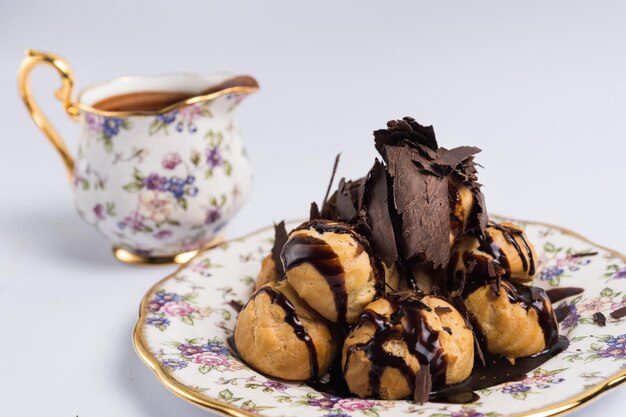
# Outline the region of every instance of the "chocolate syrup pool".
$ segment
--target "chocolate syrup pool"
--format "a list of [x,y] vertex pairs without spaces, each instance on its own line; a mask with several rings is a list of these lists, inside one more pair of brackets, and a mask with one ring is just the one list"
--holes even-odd
[[[529,357],[517,358],[513,364],[503,356],[484,353],[485,365],[482,364],[479,358],[476,359],[472,373],[464,382],[432,390],[429,398],[430,402],[463,404],[477,401],[480,397],[475,391],[501,384],[507,382],[520,381],[526,378],[527,373],[537,368],[550,359],[565,350],[569,345],[569,341],[565,336],[560,336],[555,344],[549,349]],[[320,378],[308,381],[307,384],[318,391],[326,393],[330,395],[342,397],[356,397],[349,391],[342,374],[341,360],[335,362],[327,374]]]

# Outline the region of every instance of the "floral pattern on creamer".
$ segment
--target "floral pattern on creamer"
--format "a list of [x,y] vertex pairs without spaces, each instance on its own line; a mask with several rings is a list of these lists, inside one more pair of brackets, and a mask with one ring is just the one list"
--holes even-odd
[[[352,417],[365,416],[382,417],[412,414],[434,417],[496,417],[524,413],[564,401],[586,389],[592,388],[626,368],[626,319],[612,319],[608,312],[625,304],[626,280],[616,277],[607,280],[606,274],[614,275],[625,267],[624,261],[608,252],[553,228],[527,223],[521,223],[537,250],[541,263],[535,285],[548,288],[558,285],[555,281],[539,278],[546,269],[557,266],[567,271],[562,274],[566,285],[585,288],[585,293],[561,302],[573,306],[571,322],[563,321],[560,330],[572,340],[567,350],[531,372],[522,380],[503,384],[479,391],[480,398],[477,402],[463,405],[432,403],[418,405],[411,401],[387,401],[353,398],[340,398],[317,392],[304,384],[272,380],[249,368],[230,353],[226,343],[235,326],[236,313],[231,306],[232,302],[245,303],[251,294],[261,261],[271,248],[273,233],[271,228],[244,238],[223,244],[196,257],[174,275],[162,281],[146,299],[138,327],[151,357],[171,378],[186,387],[188,392],[233,406],[246,411],[274,417],[283,416]],[[589,321],[597,310],[608,316],[606,326],[601,328]],[[574,257],[570,255],[594,252],[594,256]],[[170,311],[165,305],[177,307]],[[288,230],[298,224],[287,225]]]
[[202,247],[213,239],[245,202],[251,187],[251,174],[248,160],[230,111],[233,100],[224,96],[211,101],[188,105],[168,113],[152,116],[109,117],[83,111],[83,130],[74,172],[74,186],[77,208],[82,217],[118,246],[146,256],[170,256]]

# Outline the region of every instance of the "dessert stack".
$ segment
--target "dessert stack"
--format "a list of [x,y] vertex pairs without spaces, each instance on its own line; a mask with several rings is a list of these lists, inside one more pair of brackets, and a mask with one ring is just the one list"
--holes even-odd
[[352,181],[340,180],[337,189],[331,194],[338,158],[323,203],[311,205],[309,220],[288,233],[283,222],[276,226],[276,237],[271,253],[264,259],[254,293],[239,314],[234,336],[237,352],[248,365],[265,374],[289,381],[306,381],[317,389],[344,396],[351,395],[393,400],[410,397],[421,403],[428,401],[468,402],[477,399],[473,391],[521,376],[567,347],[567,340],[559,335],[553,308],[544,290],[531,285],[536,273],[536,252],[522,229],[510,223],[496,223],[489,220],[474,160],[479,148],[465,146],[449,149],[438,146],[433,129],[407,117],[387,123],[387,128],[374,132],[375,146],[380,156],[365,177]]

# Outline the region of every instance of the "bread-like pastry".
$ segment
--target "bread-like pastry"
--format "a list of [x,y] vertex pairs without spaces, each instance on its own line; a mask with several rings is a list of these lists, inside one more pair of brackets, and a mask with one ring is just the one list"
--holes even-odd
[[457,239],[462,236],[467,227],[474,203],[474,197],[469,187],[458,181],[449,178],[448,187],[450,203],[450,225],[451,229],[450,234],[450,245],[452,246]]
[[422,301],[432,309],[438,317],[439,321],[427,321],[432,329],[439,332],[439,342],[442,346],[446,362],[445,384],[448,385],[459,383],[468,378],[472,371],[474,360],[474,337],[464,318],[453,306],[446,301],[440,298],[432,296],[425,296]]
[[535,354],[544,350],[548,346],[552,345],[558,335],[558,324],[548,297],[542,289],[520,285],[516,285],[503,280],[498,287],[497,282],[485,284],[470,292],[464,301],[475,326],[475,331],[481,335],[490,353],[503,355],[510,360]]
[[429,295],[420,300],[417,296],[389,294],[384,298],[378,299],[368,305],[362,314],[358,323],[345,340],[342,355],[342,363],[345,379],[351,392],[363,397],[373,397],[391,400],[400,399],[410,396],[415,388],[415,377],[420,368],[420,363],[429,364],[434,386],[461,382],[469,376],[473,367],[473,337],[471,331],[466,326],[465,321],[455,308],[444,300]]
[[313,220],[305,223],[292,232],[281,253],[281,257],[288,281],[302,299],[318,312],[329,320],[339,323],[354,323],[365,306],[373,300],[376,295],[382,291],[382,282],[381,273],[370,256],[369,243],[347,224],[321,220]]
[[402,280],[400,272],[396,263],[393,263],[389,268],[383,263],[381,262],[382,269],[384,276],[385,287],[384,290],[386,292],[396,292],[400,290],[404,280]]
[[453,247],[449,268],[452,276],[458,277],[467,271],[470,278],[476,278],[480,279],[493,278],[497,275],[519,283],[527,283],[533,281],[536,271],[535,263],[537,256],[533,245],[528,239],[524,231],[513,224],[505,222],[501,224],[491,223],[486,228],[485,237],[479,238],[469,235],[459,240]]
[[268,255],[262,260],[261,269],[256,279],[255,284],[255,291],[257,290],[269,282],[273,282],[277,281],[279,277],[276,269],[276,265],[271,255]]
[[431,294],[440,284],[440,282],[445,274],[445,270],[433,270],[431,265],[427,263],[421,263],[412,266],[410,269],[412,275],[414,287],[425,294]]
[[285,280],[278,282],[270,282],[255,292],[251,298],[239,314],[234,334],[236,347],[241,357],[252,367],[268,375],[287,380],[302,381],[324,374],[330,366],[338,349],[336,337],[327,321],[305,303]]

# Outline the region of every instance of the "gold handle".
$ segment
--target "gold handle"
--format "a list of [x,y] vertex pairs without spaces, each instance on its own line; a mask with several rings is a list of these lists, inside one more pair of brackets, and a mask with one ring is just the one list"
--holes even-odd
[[41,64],[47,65],[53,67],[60,75],[62,84],[55,93],[56,98],[61,101],[67,114],[73,119],[78,119],[79,113],[78,107],[71,101],[71,97],[74,81],[74,77],[72,72],[67,63],[61,58],[55,55],[28,49],[19,70],[18,85],[20,94],[33,120],[46,136],[52,144],[61,157],[65,165],[71,182],[73,177],[74,160],[60,136],[49,121],[44,115],[32,96],[29,82],[31,73],[34,68]]

